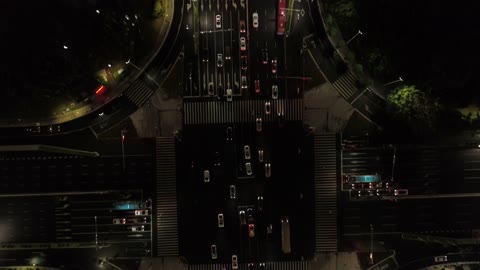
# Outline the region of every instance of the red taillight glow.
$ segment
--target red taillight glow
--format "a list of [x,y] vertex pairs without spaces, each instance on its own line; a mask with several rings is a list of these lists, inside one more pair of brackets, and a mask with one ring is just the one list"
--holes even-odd
[[96,95],[100,95],[105,91],[105,87],[104,85],[100,85],[96,90],[96,92],[95,90]]

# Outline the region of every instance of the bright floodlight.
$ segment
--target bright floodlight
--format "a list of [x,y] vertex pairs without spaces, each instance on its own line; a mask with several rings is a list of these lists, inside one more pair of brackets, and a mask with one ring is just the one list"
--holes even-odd
[[107,65],[109,68],[113,66],[111,64],[107,64]]
[[128,64],[130,63],[130,59],[127,59],[129,60],[124,63]]
[[400,76],[399,79],[400,81],[404,81],[403,80]]
[[68,46],[64,45],[63,46],[64,49],[68,49]]
[[96,13],[99,14],[100,14],[100,12],[97,8]]

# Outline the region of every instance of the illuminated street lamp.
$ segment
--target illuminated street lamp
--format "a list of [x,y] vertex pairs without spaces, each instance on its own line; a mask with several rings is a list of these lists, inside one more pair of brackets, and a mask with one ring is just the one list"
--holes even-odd
[[68,46],[64,45],[63,44],[63,47],[66,51],[68,48]]
[[127,132],[127,130],[126,129],[122,129],[121,132],[121,136],[122,150],[122,154],[123,168],[124,173],[125,171],[125,153],[124,149],[125,135]]
[[399,82],[405,81],[400,77],[398,79],[388,83],[384,84],[384,86],[385,86]]
[[355,35],[346,42],[346,46],[347,45],[359,35],[360,35],[364,34],[359,30]]

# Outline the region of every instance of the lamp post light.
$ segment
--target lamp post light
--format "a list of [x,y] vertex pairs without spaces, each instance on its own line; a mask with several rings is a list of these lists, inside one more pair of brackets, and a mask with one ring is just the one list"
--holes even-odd
[[371,223],[370,225],[371,245],[370,254],[369,256],[370,262],[373,266],[374,260],[373,252],[374,250],[373,231],[373,226]]
[[400,77],[398,79],[388,83],[384,84],[384,86],[385,86],[399,82],[405,81]]
[[125,172],[125,152],[124,145],[125,139],[125,135],[127,132],[127,130],[126,129],[122,129],[121,132],[121,136],[122,152],[122,160],[123,168],[123,172]]
[[355,35],[346,42],[346,46],[347,45],[359,35],[363,35],[363,34],[360,29]]

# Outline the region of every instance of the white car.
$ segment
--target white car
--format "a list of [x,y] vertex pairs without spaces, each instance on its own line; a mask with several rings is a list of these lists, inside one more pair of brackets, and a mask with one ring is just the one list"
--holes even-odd
[[227,101],[231,102],[233,99],[232,95],[233,96],[232,88],[231,90],[230,88],[226,90]]
[[246,223],[246,215],[244,210],[240,210],[239,213],[240,224],[243,225],[247,224]]
[[252,173],[252,167],[250,162],[246,162],[245,165],[246,170],[246,174],[249,176],[252,175],[253,171]]
[[217,217],[218,221],[218,226],[219,228],[223,228],[224,226],[224,215],[221,213],[219,213]]
[[246,41],[245,37],[241,37],[240,40],[240,46],[242,51],[245,51],[246,49]]
[[236,189],[235,185],[230,185],[230,197],[231,199],[235,199],[236,197]]
[[260,149],[258,151],[258,161],[261,163],[265,162],[264,161],[264,150]]
[[234,270],[238,269],[238,259],[237,255],[232,255],[232,269]]
[[210,180],[210,174],[209,170],[204,170],[203,176],[204,180],[204,182],[208,183]]
[[266,163],[265,166],[265,177],[267,177],[267,178],[271,177],[271,165],[270,163]]
[[131,231],[132,229],[132,232],[140,231],[144,231],[145,230],[143,225],[141,226],[132,226]]
[[272,99],[278,99],[278,86],[276,85],[272,85]]
[[222,27],[221,20],[221,15],[216,15],[215,20],[216,24],[216,28],[218,29]]
[[211,245],[211,258],[213,259],[217,259],[217,249],[216,245]]
[[256,130],[259,132],[263,131],[262,130],[262,118],[256,118]]
[[136,216],[141,215],[147,215],[149,214],[148,210],[135,210],[135,214]]
[[265,114],[269,115],[271,112],[271,105],[269,101],[268,101],[266,102],[265,103]]
[[245,160],[250,160],[251,156],[250,149],[249,145],[245,145],[244,148],[244,156]]
[[258,28],[259,23],[258,21],[259,17],[257,12],[254,12],[252,15],[252,20],[253,26],[254,28]]

